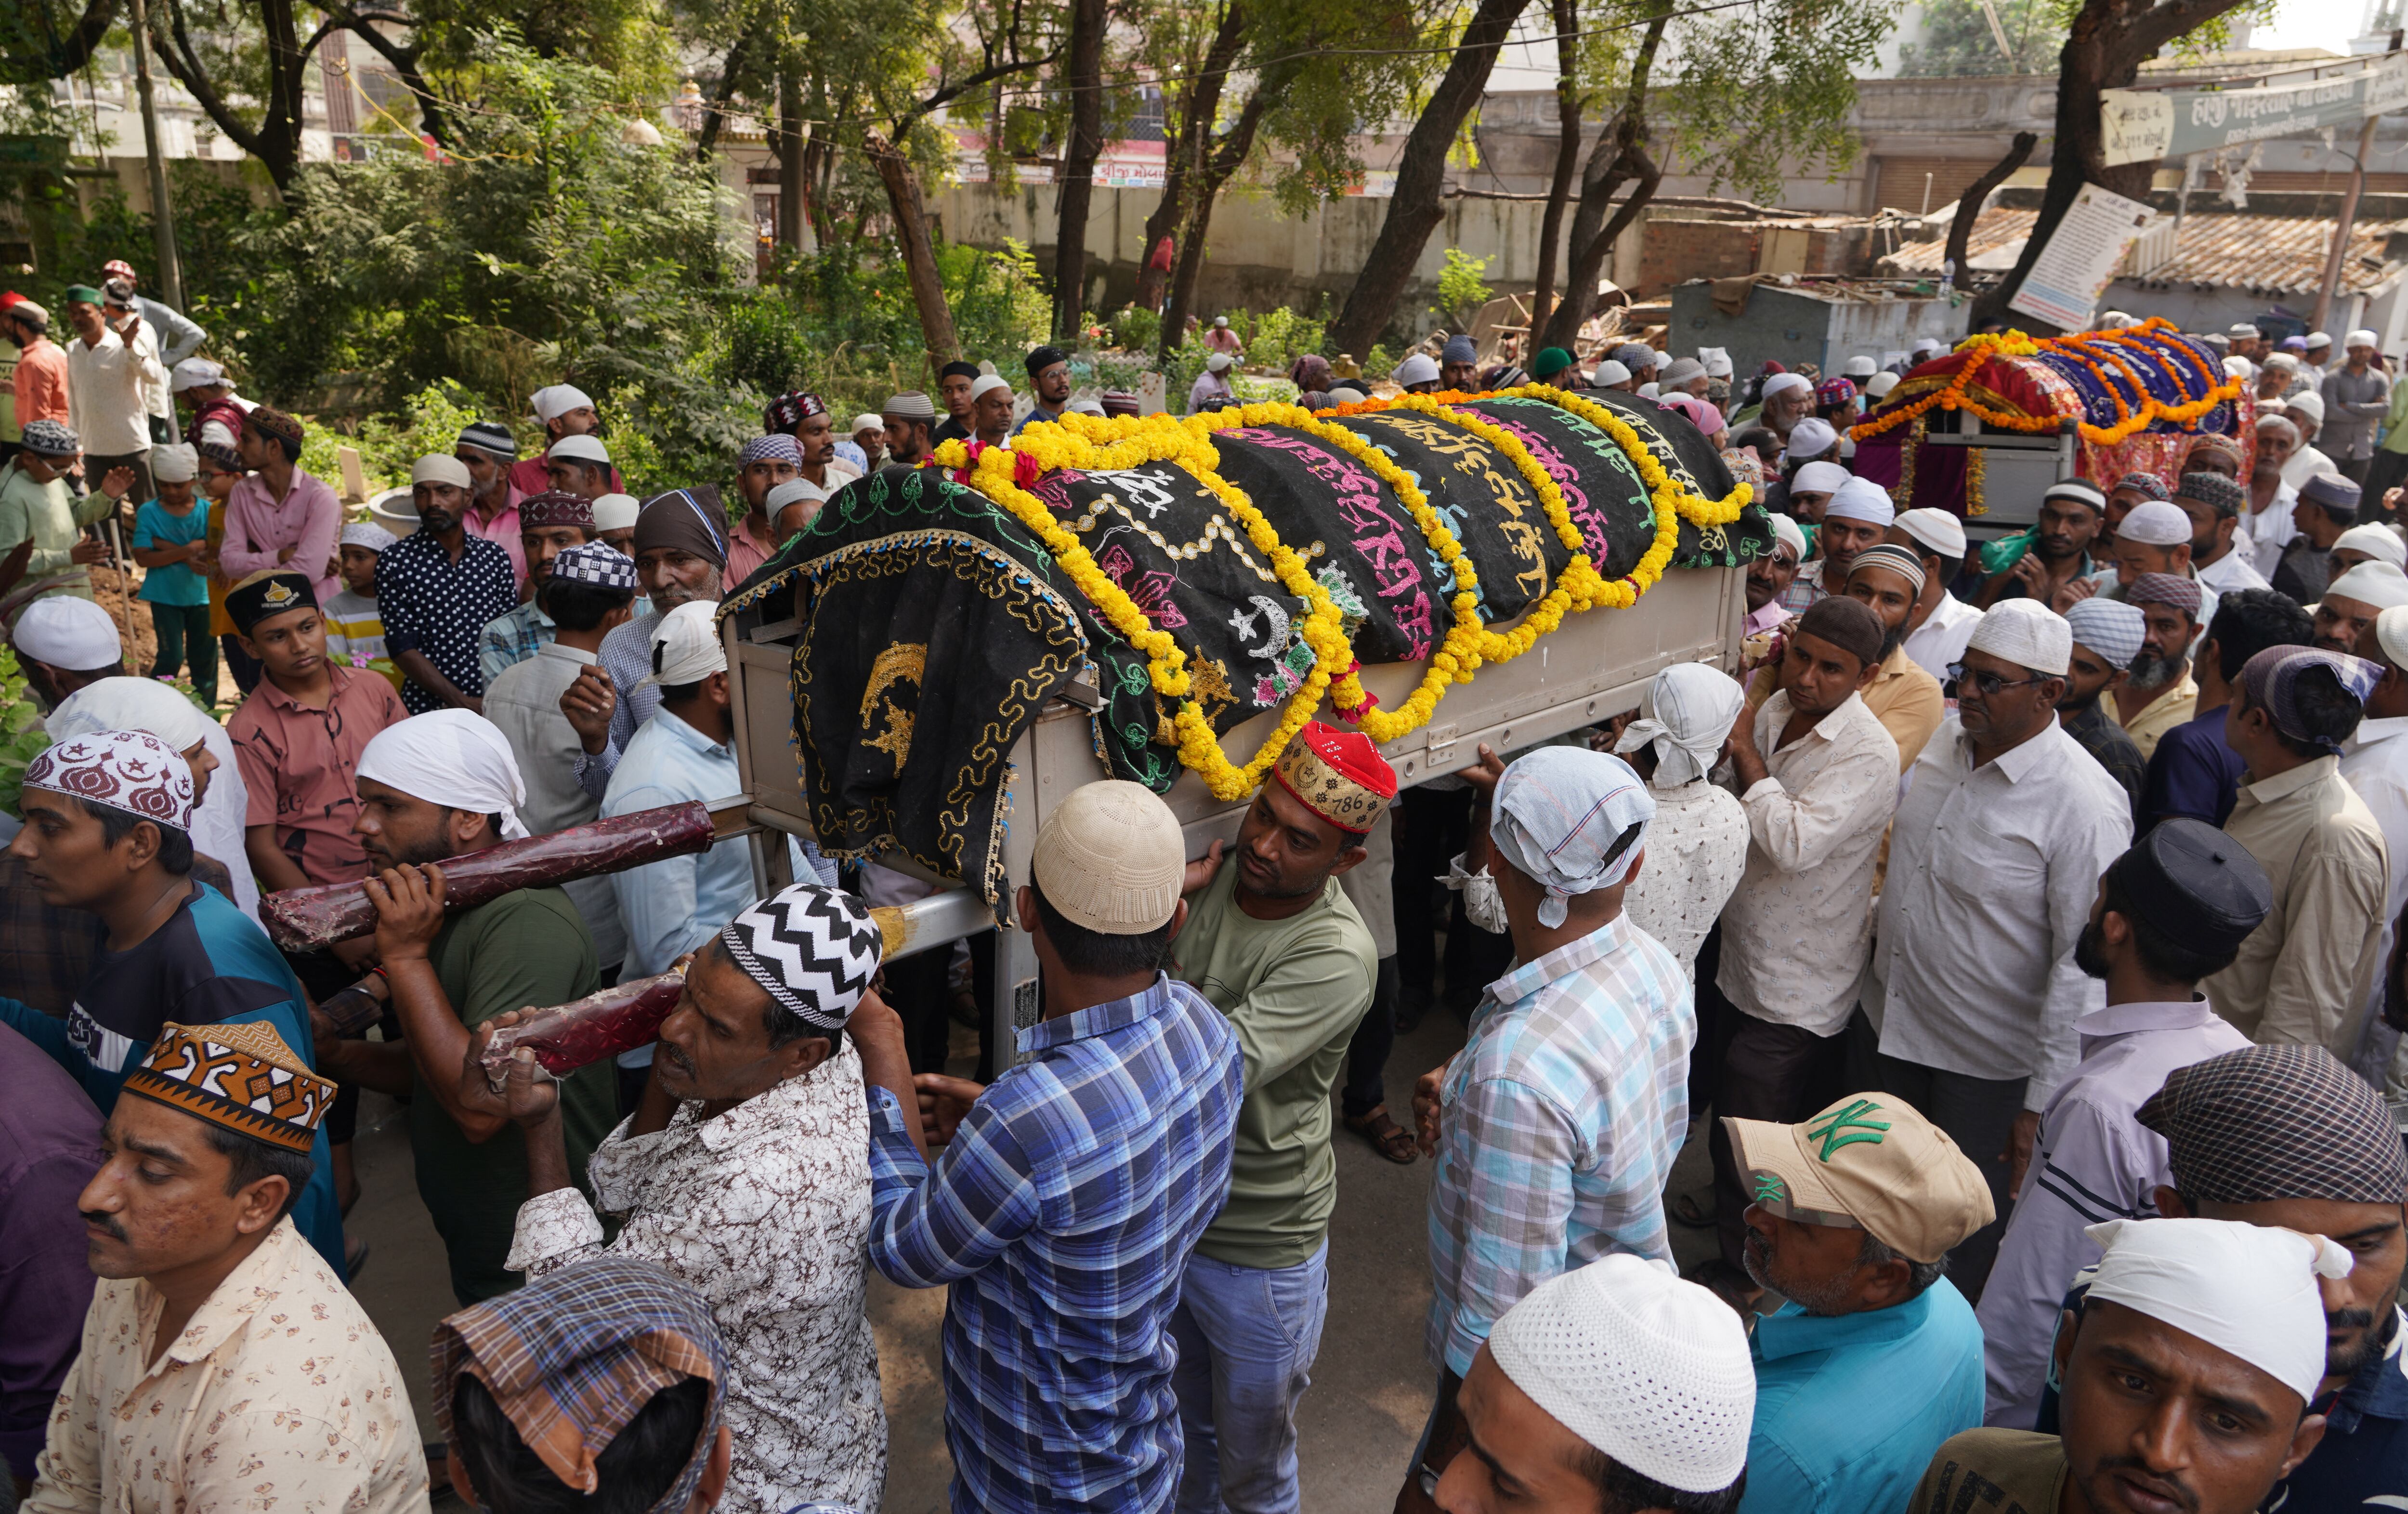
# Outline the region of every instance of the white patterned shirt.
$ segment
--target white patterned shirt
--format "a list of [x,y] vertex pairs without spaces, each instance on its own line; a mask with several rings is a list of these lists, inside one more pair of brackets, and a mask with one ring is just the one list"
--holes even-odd
[[287,1217],[204,1301],[174,1341],[154,1356],[150,1348],[165,1305],[162,1294],[144,1279],[99,1281],[84,1325],[80,1353],[53,1406],[26,1514],[211,1514],[240,1509],[292,1514],[421,1514],[429,1507],[426,1463],[404,1377],[383,1336]]
[[[875,1345],[863,1305],[870,1210],[869,1121],[858,1053],[849,1040],[823,1064],[707,1120],[697,1101],[681,1103],[664,1131],[632,1138],[624,1120],[593,1154],[588,1170],[601,1210],[625,1218],[610,1252],[657,1262],[704,1295],[724,1335],[731,1370],[724,1406],[736,1449],[722,1510],[770,1514],[816,1501],[842,1503],[876,1514],[885,1481],[887,1435]],[[538,1195],[522,1206],[508,1266],[537,1277],[605,1250],[600,1220],[572,1187]]]
[[1650,782],[1647,792],[1657,806],[1645,836],[1645,858],[1640,872],[1626,893],[1625,912],[1634,924],[1672,952],[1694,987],[1696,955],[1739,880],[1748,854],[1747,819],[1737,800],[1702,777],[1676,787],[1662,788]]
[[1774,749],[1793,709],[1784,690],[1773,694],[1756,714],[1755,742],[1766,757],[1767,775],[1741,796],[1750,835],[1743,873],[1724,915],[1725,935],[1717,986],[1742,1012],[1770,1023],[1795,1026],[1819,1036],[1834,1035],[1851,1013],[1870,945],[1876,860],[1899,795],[1898,744],[1860,696],[1854,693],[1797,740]]

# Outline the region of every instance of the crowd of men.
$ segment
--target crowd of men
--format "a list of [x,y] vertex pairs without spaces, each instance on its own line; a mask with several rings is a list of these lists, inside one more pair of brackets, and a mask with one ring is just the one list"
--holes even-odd
[[[563,384],[535,395],[541,457],[487,421],[414,465],[406,533],[331,515],[293,417],[206,396],[190,441],[100,456],[103,498],[158,490],[151,574],[178,566],[169,474],[233,448],[214,563],[243,699],[223,727],[169,685],[126,674],[121,631],[64,563],[10,629],[53,743],[29,762],[0,886],[0,1438],[31,1508],[424,1507],[436,1481],[494,1511],[878,1508],[889,1439],[866,1279],[947,1290],[940,1361],[956,1509],[1297,1509],[1299,1422],[1328,1313],[1340,1128],[1398,1165],[1428,1161],[1428,1417],[1394,1498],[1400,1511],[2324,1510],[2408,1499],[2408,1339],[2401,1333],[2408,1160],[2392,1113],[2408,809],[2408,547],[2338,470],[2302,480],[2287,527],[2264,531],[2236,449],[2204,438],[2174,478],[2056,485],[2030,531],[1975,551],[1954,514],[1910,509],[1851,471],[1840,433],[1885,374],[1764,375],[1734,436],[1712,358],[1536,356],[1541,382],[1654,385],[1770,496],[1777,550],[1749,571],[1744,668],[1668,667],[1631,716],[1408,789],[1366,736],[1310,723],[1251,798],[1234,840],[1193,859],[1170,808],[1139,784],[1094,782],[1051,804],[1010,911],[1040,963],[1039,1020],[968,1080],[947,1074],[948,973],[897,959],[870,911],[913,881],[792,847],[789,886],[759,898],[750,841],[451,909],[444,869],[509,840],[739,790],[717,607],[852,480],[962,436],[996,444],[1071,407],[1067,356],[1035,351],[1028,412],[998,375],[951,369],[839,435],[817,396],[781,396],[734,483],[624,496],[590,397]],[[398,1358],[346,1287],[369,1259],[344,1229],[361,1090],[394,1096],[457,1305],[431,1341],[445,1464],[429,1468]],[[521,1047],[494,1077],[484,1053],[523,1012],[678,968],[684,986],[654,1045],[553,1076]],[[280,951],[256,922],[259,890],[356,885],[375,930],[317,951]],[[1443,986],[1467,1036],[1391,1113],[1381,1071]],[[19,461],[62,483],[83,448],[72,422],[29,427]],[[1450,340],[1413,384],[1519,383]],[[1713,1232],[1715,1256],[1676,1274],[1674,1227]],[[1674,1161],[1704,1139],[1711,1185],[1674,1191]],[[376,1034],[341,1033],[330,1007],[366,998]]]

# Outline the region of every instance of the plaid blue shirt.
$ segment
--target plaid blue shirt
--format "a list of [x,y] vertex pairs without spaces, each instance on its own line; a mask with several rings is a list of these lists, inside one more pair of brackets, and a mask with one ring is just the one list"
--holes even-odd
[[515,664],[529,659],[556,638],[557,625],[530,599],[485,624],[480,634],[478,650],[480,671],[486,687],[490,688],[501,672]]
[[988,1086],[930,1171],[910,1141],[892,1093],[871,1087],[872,1262],[890,1281],[911,1288],[951,1284],[942,1339],[953,1508],[1001,1514],[1028,1510],[1161,1510],[1172,1504],[1183,1446],[1169,1377],[1177,1353],[1166,1328],[1189,1253],[1226,1196],[1243,1072],[1237,1040],[1226,1018],[1188,986],[1160,976],[1144,993],[1040,1022],[1018,1034],[1027,1060]]
[[1462,1376],[1500,1315],[1541,1283],[1614,1251],[1672,1261],[1661,1195],[1689,1119],[1685,1082],[1697,1028],[1690,989],[1676,957],[1624,917],[1514,970],[1489,986],[1473,1015],[1468,1042],[1444,1078],[1440,1146],[1432,1179],[1428,1241],[1434,1292],[1425,1343],[1431,1360]]

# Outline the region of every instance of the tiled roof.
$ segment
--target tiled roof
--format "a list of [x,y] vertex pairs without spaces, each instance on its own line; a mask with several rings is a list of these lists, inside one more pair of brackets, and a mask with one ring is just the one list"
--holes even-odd
[[[2313,295],[2320,288],[2334,222],[2329,218],[2283,217],[2192,210],[2183,218],[2175,257],[2141,276],[2142,282],[2243,288],[2269,295]],[[2401,271],[2400,260],[2386,260],[2384,250],[2392,232],[2408,232],[2408,222],[2360,220],[2355,223],[2342,281],[2345,292],[2358,292],[2378,284]],[[2028,239],[2038,214],[2032,209],[1993,209],[1983,213],[1971,237],[1968,258],[1979,266],[1984,255]],[[1944,240],[1909,243],[1881,261],[1902,273],[1938,274],[1945,251]]]

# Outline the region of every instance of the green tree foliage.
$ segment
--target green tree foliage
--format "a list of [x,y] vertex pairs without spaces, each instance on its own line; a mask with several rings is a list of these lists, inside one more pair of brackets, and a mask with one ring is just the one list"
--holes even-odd
[[1903,0],[1756,0],[1750,5],[1680,19],[1667,32],[1670,69],[1659,65],[1649,106],[1683,170],[1761,201],[1778,199],[1786,164],[1815,165],[1835,175],[1854,163],[1861,146],[1847,122],[1856,99],[1856,79],[1872,73],[1880,40],[1894,29]]
[[2004,53],[1979,0],[1925,0],[1920,7],[1923,40],[1900,44],[1899,68],[1900,77],[1968,77],[2052,73],[2067,35],[2072,9],[2064,0],[1993,0],[2009,50]]
[[1438,283],[1440,316],[1458,329],[1469,325],[1479,310],[1495,294],[1483,276],[1491,259],[1470,257],[1455,246],[1444,249],[1444,263]]
[[185,258],[193,300],[255,392],[298,403],[325,395],[341,376],[379,409],[448,378],[515,415],[531,387],[569,375],[593,392],[627,388],[670,457],[715,453],[752,425],[750,398],[727,394],[713,365],[719,313],[739,296],[735,226],[714,175],[672,149],[623,144],[624,108],[612,76],[587,65],[544,58],[516,39],[489,38],[477,74],[474,108],[456,110],[453,151],[438,163],[409,150],[380,152],[363,165],[312,166],[295,180],[289,209],[249,209],[231,224],[186,207],[191,237],[221,255]]

